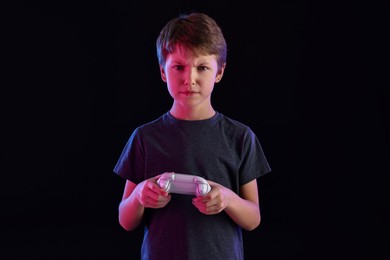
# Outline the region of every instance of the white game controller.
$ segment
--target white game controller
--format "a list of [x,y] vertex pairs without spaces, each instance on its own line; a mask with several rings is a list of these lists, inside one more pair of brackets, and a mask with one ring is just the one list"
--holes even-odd
[[163,174],[157,181],[157,183],[160,187],[165,189],[168,193],[175,193],[189,195],[199,196],[203,196],[208,193],[212,189],[208,183],[204,178],[194,175],[176,173],[172,172],[168,172]]

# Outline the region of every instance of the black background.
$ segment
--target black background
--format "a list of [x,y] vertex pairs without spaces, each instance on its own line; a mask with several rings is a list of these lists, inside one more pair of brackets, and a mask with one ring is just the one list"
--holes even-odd
[[124,180],[114,174],[112,170],[130,134],[136,126],[154,119],[169,109],[172,101],[159,74],[155,48],[155,40],[162,26],[170,19],[183,12],[200,11],[211,15],[221,26],[228,44],[228,63],[223,80],[214,90],[213,103],[217,110],[250,126],[258,135],[273,171],[258,180],[263,223],[256,230],[244,233],[246,259],[329,259],[335,257],[375,259],[389,259],[389,119],[388,40],[389,5],[371,2],[367,4],[337,2],[324,4],[299,1],[208,1],[146,1],[142,2],[124,1],[6,1],[1,3],[1,138],[1,228],[0,259],[137,259],[143,231],[125,232],[117,222],[117,207],[122,195]]

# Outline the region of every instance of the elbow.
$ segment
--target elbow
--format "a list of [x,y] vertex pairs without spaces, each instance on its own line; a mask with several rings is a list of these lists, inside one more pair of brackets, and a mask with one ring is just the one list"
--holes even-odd
[[251,223],[251,225],[246,225],[248,226],[242,227],[247,231],[252,231],[256,229],[260,224],[260,220],[259,222]]
[[132,228],[127,226],[121,225],[124,230],[127,231],[132,231],[136,228]]
[[118,221],[120,225],[123,229],[127,231],[131,231],[132,229],[131,230],[130,226],[126,225],[126,224],[119,215]]
[[133,226],[127,225],[125,224],[120,222],[120,226],[126,231],[133,231],[136,227],[137,226]]
[[133,229],[131,227],[124,224],[120,222],[119,221],[120,226],[126,231],[132,231]]
[[241,228],[245,229],[247,231],[252,231],[256,229],[260,224],[261,222],[261,217],[259,213],[253,220],[254,221],[252,221],[246,225]]
[[118,209],[118,221],[120,225],[124,230],[128,231],[132,231],[137,228],[140,223],[141,223],[141,219],[142,215],[138,216],[139,215],[136,216],[132,214],[129,214],[129,211],[132,211],[123,207],[124,204],[120,203],[120,205]]
[[137,228],[138,224],[139,223],[130,223],[129,221],[125,221],[125,219],[123,219],[120,215],[118,220],[120,225],[124,230],[128,231],[132,231]]

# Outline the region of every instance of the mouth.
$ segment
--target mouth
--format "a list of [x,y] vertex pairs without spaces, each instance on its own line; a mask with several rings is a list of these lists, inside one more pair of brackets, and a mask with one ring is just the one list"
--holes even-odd
[[197,92],[191,91],[183,91],[185,92],[180,92],[180,94],[187,96],[191,96],[197,94]]

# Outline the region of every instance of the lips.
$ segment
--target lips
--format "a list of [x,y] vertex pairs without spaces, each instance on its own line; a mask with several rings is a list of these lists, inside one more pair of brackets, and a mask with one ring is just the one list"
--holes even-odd
[[184,91],[186,92],[181,92],[181,94],[188,96],[190,96],[196,94],[197,94],[197,92],[189,91]]

